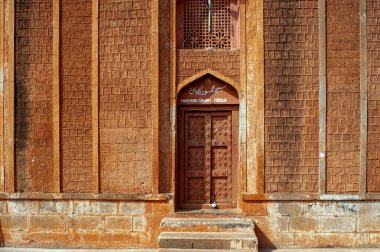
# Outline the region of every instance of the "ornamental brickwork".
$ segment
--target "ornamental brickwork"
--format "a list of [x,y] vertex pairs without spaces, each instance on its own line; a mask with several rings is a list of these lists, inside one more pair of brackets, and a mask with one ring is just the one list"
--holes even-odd
[[368,192],[380,192],[380,125],[380,83],[380,64],[379,60],[380,56],[379,46],[380,36],[380,20],[377,14],[380,10],[380,3],[377,1],[367,1],[367,48],[368,62],[367,60],[368,68],[368,148],[367,159],[368,171],[367,175],[368,183]]
[[52,39],[52,0],[34,0],[26,2],[17,0],[15,3],[15,56],[15,151],[17,154],[15,158],[16,176],[16,185],[17,191],[23,192],[27,191],[32,192],[53,192],[53,141],[52,93],[52,48],[53,44]]
[[99,106],[100,181],[101,192],[108,193],[150,193],[152,180],[151,167],[152,159],[151,106],[151,74],[152,62],[151,27],[152,23],[151,12],[151,0],[131,1],[116,0],[108,1],[99,2]]
[[62,190],[65,192],[93,192],[92,177],[92,127],[91,122],[92,118],[91,113],[92,109],[91,100],[91,24],[92,20],[91,7],[91,1],[61,1],[61,81],[60,85],[61,105],[61,140],[62,144],[61,148],[62,176]]
[[188,78],[205,69],[210,69],[218,71],[238,83],[240,82],[240,54],[239,50],[230,50],[226,51],[222,50],[209,51],[203,50],[192,50],[182,49],[177,51],[177,74],[178,84],[184,80]]
[[327,161],[327,191],[331,193],[359,192],[359,163],[360,141],[360,54],[359,48],[360,46],[359,33],[359,1],[346,0],[340,1],[327,1]]
[[318,54],[318,1],[280,1],[264,0],[264,34],[265,56],[265,192],[318,192],[318,173],[319,113],[318,109],[319,89],[318,67],[319,63]]

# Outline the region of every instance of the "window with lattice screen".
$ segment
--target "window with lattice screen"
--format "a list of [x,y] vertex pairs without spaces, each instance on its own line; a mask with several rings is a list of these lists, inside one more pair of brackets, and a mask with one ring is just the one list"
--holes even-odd
[[178,21],[177,25],[178,29],[178,47],[186,49],[226,49],[237,48],[238,40],[238,7],[237,0],[212,0],[210,5],[208,0],[179,0],[178,5]]

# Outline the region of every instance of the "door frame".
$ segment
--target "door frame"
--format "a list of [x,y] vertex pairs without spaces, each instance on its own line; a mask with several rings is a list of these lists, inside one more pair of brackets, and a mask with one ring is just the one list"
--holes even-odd
[[184,170],[184,166],[180,163],[184,161],[184,136],[185,112],[231,112],[232,126],[231,124],[232,132],[231,146],[232,148],[232,195],[233,203],[219,203],[217,209],[233,209],[238,207],[239,174],[239,105],[206,105],[182,106],[178,105],[177,108],[176,118],[177,124],[177,132],[176,147],[177,151],[176,156],[176,179],[176,186],[175,191],[178,196],[175,202],[176,209],[212,209],[211,204],[206,204],[184,203]]

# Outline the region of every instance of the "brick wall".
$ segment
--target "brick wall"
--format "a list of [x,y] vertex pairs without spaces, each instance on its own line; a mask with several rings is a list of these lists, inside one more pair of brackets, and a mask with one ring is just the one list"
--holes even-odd
[[318,192],[318,165],[319,117],[318,107],[319,103],[319,87],[318,70],[319,66],[318,51],[319,42],[318,13],[318,1],[302,0],[281,1],[277,0],[264,0],[264,35],[265,57],[265,192]]
[[60,22],[61,50],[61,80],[60,84],[61,104],[61,162],[62,192],[92,192],[92,131],[91,82],[91,17],[91,0],[78,1],[68,0],[62,0],[60,8],[61,14]]
[[345,0],[328,0],[327,3],[327,144],[326,148],[327,154],[327,191],[331,193],[337,193],[358,192],[359,188],[359,168],[360,136],[360,54],[359,49],[360,45],[359,32],[359,0]]
[[17,191],[53,192],[53,128],[52,105],[52,0],[34,0],[26,1],[16,0],[15,13],[15,88],[15,141],[16,181]]
[[184,80],[194,75],[199,72],[209,68],[210,69],[217,71],[233,80],[237,83],[240,83],[240,54],[239,50],[213,50],[209,51],[205,50],[192,50],[182,49],[177,51],[177,74],[178,84]]
[[375,0],[367,0],[367,44],[368,88],[368,137],[367,170],[368,192],[380,192],[380,111],[380,60],[380,50],[379,52],[380,44],[380,2]]
[[99,87],[99,92],[100,166],[100,183],[101,191],[105,193],[149,193],[152,185],[152,126],[151,109],[152,105],[151,98],[151,22],[151,0],[130,0],[126,1],[120,0],[100,0],[99,5],[99,56],[100,60],[99,69],[100,76]]

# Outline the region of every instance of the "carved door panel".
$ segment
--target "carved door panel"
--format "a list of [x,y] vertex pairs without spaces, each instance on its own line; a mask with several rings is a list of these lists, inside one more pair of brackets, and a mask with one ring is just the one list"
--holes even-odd
[[215,199],[217,203],[232,203],[232,123],[231,112],[222,112],[220,113],[211,113],[211,144],[210,148],[211,156],[211,196]]
[[205,159],[206,145],[205,126],[206,128],[206,117],[201,113],[187,113],[185,116],[185,156],[184,170],[185,180],[184,189],[186,202],[191,203],[204,203],[207,198],[206,191],[209,190],[206,181],[206,177],[207,163]]
[[233,111],[213,112],[203,112],[181,111],[179,117],[179,133],[180,171],[179,170],[180,201],[179,206],[182,208],[209,208],[212,199],[215,199],[219,208],[236,207],[234,176],[234,157],[233,137]]

